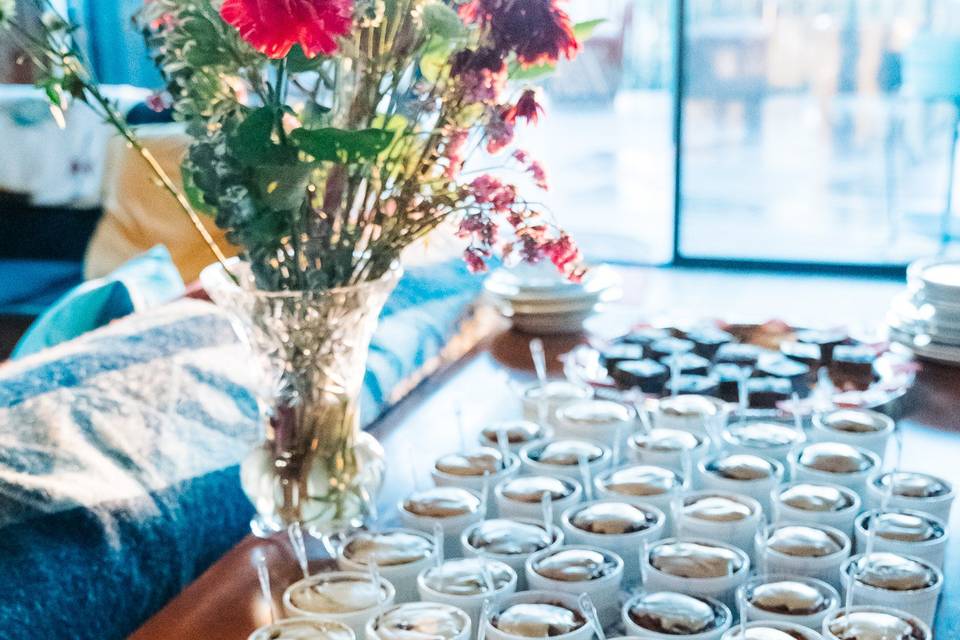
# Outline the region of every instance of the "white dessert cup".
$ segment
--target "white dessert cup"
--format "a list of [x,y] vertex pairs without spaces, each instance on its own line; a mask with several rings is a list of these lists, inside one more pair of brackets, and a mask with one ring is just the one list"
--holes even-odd
[[[857,516],[861,511],[862,502],[860,496],[852,489],[837,484],[822,482],[794,482],[781,485],[771,492],[772,511],[771,516],[774,523],[783,523],[787,522],[803,524],[829,526],[840,530],[849,536],[853,536],[854,523]],[[815,511],[800,509],[781,501],[782,492],[798,484],[814,484],[826,486],[840,491],[849,498],[850,504],[841,510],[831,511]]]
[[[811,439],[816,442],[840,442],[871,451],[878,455],[881,459],[885,459],[889,441],[894,433],[895,421],[887,415],[874,411],[863,409],[841,409],[824,414],[815,414],[812,418],[812,426]],[[843,413],[858,414],[878,427],[876,431],[860,432],[846,431],[829,427],[830,416],[845,414]]]
[[[474,476],[466,476],[447,473],[439,470],[434,466],[431,470],[431,475],[437,487],[456,487],[472,491],[479,494],[483,491],[484,482],[488,483],[489,490],[492,491],[497,484],[503,481],[517,476],[521,468],[520,459],[515,453],[508,453],[504,461],[506,466],[493,474]],[[492,500],[488,500],[486,518],[496,517],[496,503]]]
[[[531,453],[546,445],[548,440],[527,445],[521,449],[520,456],[524,471],[527,475],[541,475],[570,478],[581,481],[580,464],[567,465],[549,464],[530,458]],[[601,451],[601,457],[587,463],[587,468],[591,478],[595,477],[610,466],[612,458],[612,453],[610,448],[601,442],[579,438],[565,438],[556,440],[583,442],[598,447]]]
[[824,525],[818,525],[782,522],[769,526],[770,533],[784,526],[799,525],[819,529],[826,533],[838,543],[840,550],[821,557],[803,556],[795,556],[783,553],[767,545],[762,561],[758,557],[758,565],[765,572],[776,574],[785,574],[816,579],[827,583],[839,591],[841,589],[840,568],[850,557],[852,552],[852,544],[849,536],[838,529]]
[[467,528],[484,520],[484,514],[482,508],[470,513],[444,517],[425,516],[407,511],[404,507],[404,503],[402,499],[398,505],[398,509],[400,520],[404,527],[424,532],[432,535],[436,524],[440,524],[444,537],[444,557],[448,559],[462,557],[462,548],[460,544],[461,533]]
[[[662,494],[637,495],[615,491],[607,487],[606,482],[615,472],[625,470],[631,467],[621,467],[621,468],[607,470],[594,479],[594,495],[596,499],[617,501],[640,506],[653,506],[660,510],[665,516],[663,535],[673,535],[675,530],[672,515],[673,502],[683,494],[685,487],[684,480],[678,471],[661,467],[677,474],[679,482]],[[641,465],[645,466],[657,466],[655,465]]]
[[[637,427],[637,411],[627,404],[608,400],[590,399],[574,401],[564,404],[557,408],[553,416],[556,437],[564,439],[581,439],[601,442],[612,449],[619,437],[621,447],[625,446],[627,441]],[[622,409],[626,419],[586,424],[576,421],[574,417],[578,411],[587,409],[594,404],[608,405]]]
[[[746,552],[738,547],[711,539],[682,537],[663,539],[654,543],[648,547],[643,559],[644,590],[648,592],[670,591],[697,596],[711,597],[720,601],[732,610],[736,608],[735,596],[737,588],[747,580],[750,573],[750,559]],[[735,552],[741,561],[741,566],[731,575],[718,577],[690,578],[669,574],[659,570],[650,561],[651,552],[660,544],[669,544],[677,542],[688,542],[720,547]]]
[[516,592],[518,584],[518,576],[515,570],[507,564],[497,561],[484,559],[485,562],[498,565],[501,570],[509,573],[510,578],[508,582],[498,588],[492,593],[485,592],[480,594],[467,595],[449,594],[435,590],[426,584],[425,577],[430,568],[423,569],[417,577],[417,588],[420,600],[427,602],[435,602],[454,606],[464,611],[470,617],[475,633],[479,626],[479,618],[484,600],[489,600],[495,604]]
[[[887,507],[893,509],[905,509],[927,513],[945,522],[949,522],[952,504],[955,497],[953,484],[941,478],[936,478],[949,488],[948,492],[940,496],[924,497],[911,497],[894,494],[890,496]],[[883,504],[885,491],[875,483],[877,479],[882,474],[878,472],[868,483],[864,501],[866,508],[877,509]]]
[[[849,607],[850,614],[863,613],[873,613],[897,616],[910,623],[920,631],[921,636],[920,640],[933,640],[933,635],[930,626],[918,617],[900,609],[885,606],[863,605]],[[844,607],[840,607],[824,620],[821,632],[824,640],[845,640],[831,632],[830,627],[832,623],[846,615],[847,611]]]
[[384,610],[382,615],[376,617],[369,620],[366,624],[364,630],[364,636],[366,640],[384,640],[377,630],[377,626],[383,616],[385,616],[400,609],[419,609],[437,607],[445,609],[455,616],[462,617],[461,620],[463,626],[462,631],[449,640],[470,640],[473,634],[472,622],[469,616],[462,610],[457,607],[446,604],[431,602],[414,602],[397,605]]
[[578,601],[578,595],[562,592],[526,591],[514,594],[505,598],[492,608],[490,617],[481,621],[485,630],[485,637],[491,640],[530,640],[529,638],[508,633],[500,630],[493,625],[492,618],[513,605],[530,603],[543,604],[555,604],[563,606],[576,613],[584,619],[584,625],[568,633],[555,636],[551,636],[551,640],[592,640],[594,636],[594,631],[587,614],[581,608]]
[[[548,440],[554,438],[554,428],[549,424],[539,424],[537,420],[532,421],[525,420],[521,421],[510,421],[503,423],[506,427],[512,422],[530,422],[538,427],[541,432],[535,437],[526,441],[512,443],[508,442],[507,445],[508,449],[511,453],[518,454],[522,447],[532,443]],[[481,446],[486,447],[499,449],[499,442],[487,439],[482,430],[478,436],[478,441]]]
[[856,447],[861,454],[870,460],[870,465],[864,470],[851,473],[838,473],[819,470],[799,463],[799,458],[805,449],[801,447],[793,451],[789,456],[791,475],[794,481],[821,483],[829,483],[847,487],[851,489],[861,496],[865,494],[868,481],[881,467],[880,457],[872,451],[860,447]]
[[[925,588],[913,590],[893,590],[880,588],[857,581],[853,582],[853,604],[890,608],[895,608],[917,617],[932,628],[938,605],[938,600],[944,586],[944,576],[941,570],[930,563],[916,557],[904,556],[923,565],[932,570],[935,576],[934,584]],[[863,558],[863,554],[857,554],[844,563],[839,572],[843,582],[844,596],[851,587],[851,566]]]
[[[588,386],[575,384],[566,380],[554,380],[547,383],[547,389],[548,393],[544,410],[547,422],[552,426],[555,414],[558,408],[571,401],[589,399],[594,396],[593,390]],[[538,382],[523,389],[521,396],[523,418],[535,422],[541,422],[540,417],[541,408],[539,396],[542,388]]]
[[[797,636],[803,640],[823,640],[823,637],[818,630],[814,630],[806,626],[784,621],[778,621],[767,620],[747,622],[746,629],[757,627],[774,629],[779,631],[790,632],[790,635]],[[741,631],[743,627],[739,623],[730,629],[722,636],[722,640],[739,640],[742,638]]]
[[[683,450],[674,450],[664,451],[652,449],[648,447],[639,446],[634,437],[627,442],[629,460],[637,464],[643,464],[663,467],[674,471],[682,475],[684,471],[684,455]],[[711,442],[710,436],[700,433],[693,433],[698,439],[697,445],[690,450],[691,473],[699,461],[709,454]],[[635,438],[643,438],[643,435],[639,435]],[[687,480],[692,483],[692,478]]]
[[[570,594],[575,597],[585,593],[589,596],[597,610],[601,625],[605,628],[616,622],[619,617],[619,594],[624,572],[624,561],[618,554],[596,547],[579,544],[575,544],[542,551],[530,556],[525,562],[525,575],[530,589],[556,593]],[[552,579],[538,573],[534,567],[538,560],[550,554],[569,548],[605,553],[614,559],[615,567],[609,574],[594,580],[582,581],[565,581]]]
[[759,503],[765,513],[769,513],[771,509],[771,493],[773,489],[780,485],[784,477],[784,468],[781,463],[771,458],[761,458],[772,465],[773,471],[769,477],[753,480],[741,480],[726,478],[707,469],[709,464],[719,458],[726,458],[726,453],[719,456],[703,458],[697,463],[695,475],[696,479],[695,485],[698,489],[730,493],[749,496]]
[[[536,552],[521,554],[509,554],[495,553],[474,547],[469,541],[472,531],[482,523],[476,523],[463,531],[460,537],[460,544],[463,557],[481,557],[499,561],[509,566],[517,573],[518,579],[517,591],[523,591],[528,588],[524,570],[527,559]],[[556,549],[564,543],[564,535],[561,529],[555,525],[551,525],[552,543],[545,549],[540,551]],[[516,521],[543,527],[543,520],[527,519],[518,519]]]
[[[395,603],[402,603],[416,600],[418,596],[416,579],[420,572],[433,564],[436,551],[433,547],[432,536],[418,530],[393,528],[380,531],[374,533],[404,533],[422,537],[431,543],[431,553],[426,557],[413,562],[395,565],[383,564],[377,564],[381,576],[389,581],[395,587]],[[337,550],[337,564],[339,569],[343,571],[364,572],[370,571],[368,565],[354,560],[345,556],[345,550],[357,533],[346,538]]]
[[[842,604],[839,593],[833,586],[821,580],[789,574],[764,574],[750,579],[747,583],[740,587],[740,591],[744,596],[745,610],[747,619],[751,621],[760,621],[783,622],[799,625],[819,632],[825,619]],[[809,614],[790,614],[770,611],[757,606],[746,597],[753,588],[766,584],[781,581],[791,581],[809,585],[819,590],[828,601],[827,606],[821,611]]]
[[[566,545],[583,545],[607,550],[619,556],[624,564],[624,574],[623,579],[626,584],[637,584],[640,579],[640,554],[645,545],[664,537],[666,518],[664,512],[651,504],[602,499],[569,508],[563,512],[561,519]],[[637,532],[618,534],[605,534],[586,531],[573,525],[571,518],[582,509],[590,505],[601,503],[622,503],[629,504],[654,516],[655,522],[646,529]]]
[[655,640],[720,640],[726,631],[732,627],[733,616],[729,607],[717,599],[704,596],[700,596],[714,607],[720,609],[724,617],[724,622],[716,628],[703,632],[683,635],[663,633],[647,629],[639,625],[630,617],[629,612],[633,605],[633,601],[644,597],[646,593],[639,593],[629,599],[621,608],[621,618],[628,637]]
[[[943,535],[933,539],[922,541],[904,541],[891,539],[877,535],[874,538],[873,552],[888,552],[919,558],[942,570],[944,568],[945,556],[948,546],[949,534],[946,523],[928,514],[901,509],[895,509],[884,513],[896,512],[928,519],[942,530]],[[864,512],[857,517],[855,525],[855,551],[863,554],[867,546],[868,535],[865,526],[866,520],[880,512],[873,510]]]
[[699,498],[719,497],[731,500],[746,506],[750,509],[750,516],[741,520],[725,522],[695,518],[686,513],[684,508],[674,509],[676,536],[682,538],[693,538],[719,540],[736,547],[748,555],[753,563],[754,557],[754,540],[758,529],[765,524],[763,510],[758,501],[746,495],[722,491],[704,490],[689,493],[681,500],[684,505]]
[[[655,428],[666,428],[683,430],[702,435],[708,435],[712,437],[721,432],[727,417],[725,405],[721,400],[709,396],[681,395],[674,397],[666,397],[660,400],[653,414],[653,423]],[[704,410],[702,413],[676,414],[669,411],[670,406],[696,403],[701,403]]]
[[[300,616],[277,621],[256,630],[249,636],[248,640],[273,640],[277,633],[287,630],[297,629],[304,625],[314,625],[319,624],[324,626],[325,630],[318,633],[330,632],[341,635],[347,640],[352,640],[356,638],[355,632],[348,625],[330,620],[323,620],[313,617]],[[325,640],[323,636],[317,635],[318,640]]]
[[355,572],[337,571],[317,574],[298,581],[289,586],[284,592],[282,600],[285,613],[291,617],[306,617],[339,622],[351,628],[357,637],[362,637],[367,623],[371,619],[375,617],[383,610],[393,605],[395,600],[395,588],[389,581],[381,576],[380,583],[381,591],[384,597],[378,605],[355,611],[337,612],[314,612],[297,607],[292,600],[293,593],[300,589],[328,580],[332,577],[344,577],[362,581],[371,582],[371,575],[366,572]]
[[[513,519],[539,519],[542,515],[542,506],[540,501],[534,502],[525,502],[512,499],[504,495],[504,488],[510,479],[498,483],[494,489],[494,495],[498,512],[500,518]],[[579,481],[566,477],[561,480],[570,483],[574,491],[568,496],[553,501],[554,524],[558,526],[561,524],[561,516],[563,511],[572,506],[580,503],[583,497],[583,491]]]
[[730,424],[724,431],[722,437],[722,446],[725,451],[731,454],[748,454],[775,460],[784,467],[784,473],[788,472],[788,461],[790,453],[795,449],[803,446],[806,442],[806,434],[798,432],[792,425],[782,424],[786,428],[792,429],[798,441],[775,446],[753,446],[739,441],[732,436],[731,430],[738,426],[743,426],[738,424]]

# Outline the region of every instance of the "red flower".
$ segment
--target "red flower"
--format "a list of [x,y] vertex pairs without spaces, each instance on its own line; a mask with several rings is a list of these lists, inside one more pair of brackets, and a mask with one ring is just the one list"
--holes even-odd
[[461,16],[468,21],[489,25],[495,45],[501,51],[515,53],[521,65],[528,66],[557,62],[561,56],[571,59],[581,47],[575,37],[569,15],[558,7],[558,0],[472,0],[460,9]]
[[337,38],[348,33],[352,25],[353,0],[225,0],[219,12],[223,20],[238,30],[242,38],[257,50],[271,58],[277,59],[285,57],[294,45],[299,43],[305,55],[310,58],[320,54],[331,54],[337,50]]
[[475,247],[468,247],[463,254],[468,270],[472,273],[483,273],[487,271],[487,265],[485,260],[486,256],[484,251]]
[[508,108],[503,115],[503,119],[510,124],[515,124],[518,118],[523,118],[529,123],[536,123],[544,108],[537,102],[535,91],[529,89],[524,91],[520,98],[515,105]]
[[489,48],[482,48],[475,51],[467,49],[458,52],[452,57],[451,74],[459,78],[465,99],[469,102],[496,102],[507,82],[507,65],[498,52]]
[[487,151],[491,154],[496,154],[504,148],[512,143],[514,138],[514,125],[505,121],[502,112],[494,111],[489,122],[485,125],[485,135]]

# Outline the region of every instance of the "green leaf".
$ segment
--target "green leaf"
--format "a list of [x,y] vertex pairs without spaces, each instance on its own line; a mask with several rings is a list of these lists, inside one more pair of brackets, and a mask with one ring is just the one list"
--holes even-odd
[[316,56],[312,59],[307,57],[304,53],[300,45],[295,45],[286,56],[287,68],[290,73],[301,73],[315,70],[326,60],[321,56]]
[[510,61],[508,68],[508,75],[511,80],[524,81],[532,81],[549,75],[555,71],[555,65],[549,64],[534,65],[527,67],[523,67],[515,59]]
[[195,178],[195,173],[194,169],[189,162],[184,162],[181,166],[181,173],[183,184],[184,193],[195,210],[204,214],[211,215],[213,211],[206,201],[203,190],[199,187]]
[[295,145],[319,162],[337,162],[345,164],[374,159],[389,146],[396,132],[376,128],[352,131],[334,128],[310,129],[299,128],[290,133],[290,138]]
[[237,126],[228,139],[228,145],[232,155],[241,163],[246,166],[257,166],[265,164],[296,164],[298,160],[296,150],[291,147],[278,144],[272,139],[276,123],[278,119],[276,110],[271,107],[263,107],[253,111]]
[[437,83],[441,72],[448,63],[453,49],[453,43],[439,38],[433,38],[426,46],[420,58],[419,63],[420,72],[429,83]]
[[421,6],[422,21],[426,31],[431,34],[447,40],[461,37],[465,35],[468,30],[455,10],[439,1],[434,1]]
[[595,29],[606,22],[606,19],[600,18],[576,23],[573,27],[574,34],[578,41],[582,42],[591,38]]

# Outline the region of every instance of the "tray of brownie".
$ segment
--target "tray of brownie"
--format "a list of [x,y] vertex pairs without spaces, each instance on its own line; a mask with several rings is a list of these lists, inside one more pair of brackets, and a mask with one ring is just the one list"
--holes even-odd
[[908,356],[890,351],[887,343],[874,341],[874,337],[859,337],[846,330],[795,328],[777,320],[759,324],[712,324],[669,327],[638,325],[622,336],[607,340],[596,338],[564,355],[566,377],[592,386],[599,395],[623,400],[693,394],[713,397],[744,414],[759,417],[798,413],[806,415],[839,407],[868,408],[896,415],[914,382],[919,365]]

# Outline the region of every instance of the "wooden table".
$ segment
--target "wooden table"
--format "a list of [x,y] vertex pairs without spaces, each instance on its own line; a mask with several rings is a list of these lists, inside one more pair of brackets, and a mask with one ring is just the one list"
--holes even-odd
[[[619,324],[657,318],[690,319],[709,315],[737,321],[761,321],[777,317],[798,325],[876,324],[881,322],[891,297],[902,287],[901,283],[826,277],[797,277],[685,270],[624,269],[625,293],[623,303],[597,320],[599,329],[614,331]],[[529,337],[507,330],[495,332],[470,354],[414,392],[378,422],[372,431],[385,446],[390,464],[380,503],[385,516],[396,511],[394,505],[415,486],[429,486],[429,467],[438,456],[461,448],[461,436],[454,420],[455,409],[462,408],[468,424],[470,445],[484,422],[513,415],[516,410],[515,388],[533,380],[527,347]],[[284,540],[262,541],[249,536],[130,637],[136,640],[244,640],[251,631],[269,620],[269,609],[259,596],[257,579],[250,560],[254,549],[264,549],[271,571],[276,607],[283,589],[298,577],[298,568]],[[907,431],[904,468],[928,471],[960,484],[960,370],[926,364],[910,397],[904,420]],[[936,636],[940,640],[960,637],[960,551],[952,544],[948,557],[946,597],[942,598]],[[555,374],[560,369],[555,357],[571,349],[581,336],[547,338],[546,347]],[[951,529],[957,534],[960,508],[954,510]]]

